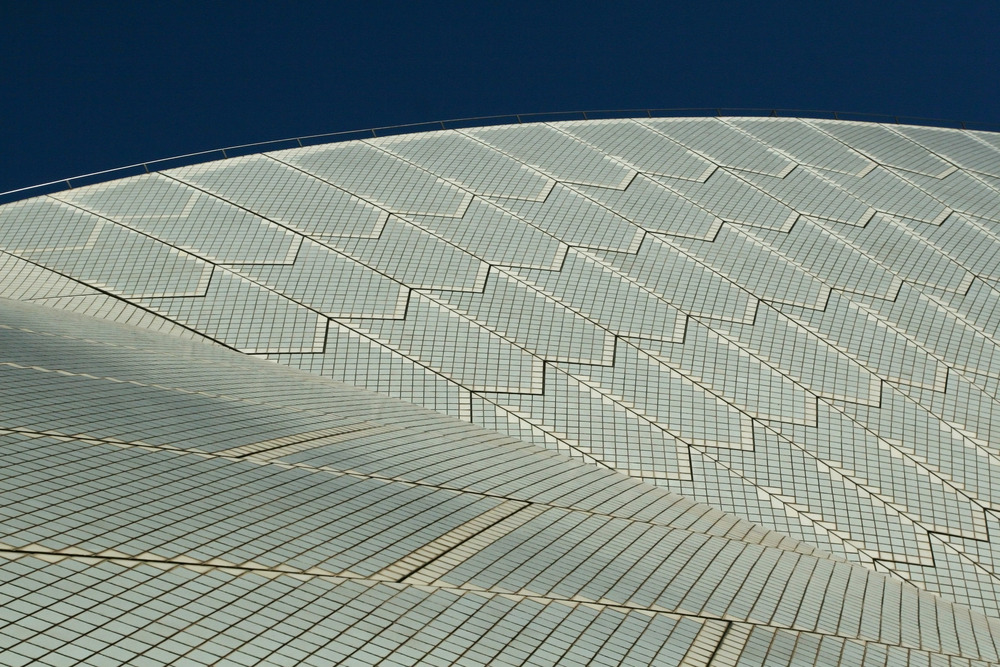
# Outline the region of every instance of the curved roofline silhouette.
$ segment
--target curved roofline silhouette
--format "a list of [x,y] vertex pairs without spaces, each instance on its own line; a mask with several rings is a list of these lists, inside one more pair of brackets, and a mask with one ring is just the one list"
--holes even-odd
[[267,150],[389,135],[498,124],[586,119],[707,116],[758,116],[796,118],[831,118],[837,120],[861,122],[881,122],[922,126],[991,131],[1000,131],[1000,123],[846,111],[768,108],[705,108],[657,108],[545,112],[480,116],[420,122],[316,134],[235,145],[168,157],[82,174],[0,192],[0,204],[46,193],[115,179],[121,177],[242,155]]
[[531,662],[846,664],[964,659],[1000,662],[1000,165],[1000,134],[932,127],[760,116],[605,119],[488,125],[289,148],[172,168],[0,205],[0,600],[13,633],[0,634],[18,660],[254,662]]

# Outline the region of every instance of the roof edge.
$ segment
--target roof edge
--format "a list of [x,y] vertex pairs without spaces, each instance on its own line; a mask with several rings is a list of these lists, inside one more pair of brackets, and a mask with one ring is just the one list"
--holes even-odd
[[956,120],[859,112],[848,112],[820,110],[766,108],[656,108],[547,112],[482,116],[422,122],[318,134],[243,144],[178,155],[84,174],[0,192],[0,205],[28,198],[135,175],[267,151],[396,135],[497,125],[577,120],[690,117],[766,117],[823,119],[1000,132],[1000,123]]

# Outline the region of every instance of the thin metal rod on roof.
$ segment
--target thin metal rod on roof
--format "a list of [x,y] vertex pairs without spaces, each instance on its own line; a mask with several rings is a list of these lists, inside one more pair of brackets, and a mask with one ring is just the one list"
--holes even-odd
[[[717,116],[752,115],[789,116],[805,115],[841,119],[841,112],[832,111],[797,109],[778,109],[682,108],[658,109],[640,109],[600,110],[565,112],[545,112],[524,114],[483,116],[444,120],[431,123],[410,123],[377,128],[381,130],[394,130],[411,129],[416,132],[434,129],[439,125],[446,130],[446,123],[465,123],[489,121],[508,121],[523,124],[526,118],[540,118],[580,114],[588,121],[592,115],[598,114],[621,118],[628,118],[643,115],[653,119],[653,110],[659,115],[672,116],[712,113]],[[62,185],[72,189],[72,181],[102,177],[109,180],[128,171],[141,167],[148,173],[158,170],[158,166],[181,163],[188,164],[207,161],[221,152],[224,158],[228,159],[228,152],[261,147],[261,151],[294,141],[302,148],[304,141],[323,139],[333,141],[354,138],[369,132],[377,138],[376,128],[306,135],[298,137],[241,144],[220,149],[206,150],[109,169],[10,190],[0,193],[0,199],[23,193],[27,196],[44,189]],[[904,123],[917,125],[948,126],[967,129],[967,122],[923,117],[893,116],[881,114],[847,114],[853,116],[875,119],[881,118],[899,124]],[[975,125],[1000,130],[1000,123],[977,123]]]

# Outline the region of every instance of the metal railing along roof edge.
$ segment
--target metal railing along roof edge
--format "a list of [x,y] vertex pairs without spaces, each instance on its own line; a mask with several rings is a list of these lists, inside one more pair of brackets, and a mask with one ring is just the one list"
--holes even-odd
[[385,136],[484,126],[534,122],[649,117],[724,117],[757,116],[793,118],[813,118],[865,122],[876,122],[987,131],[1000,131],[1000,123],[972,122],[942,119],[856,112],[843,112],[822,110],[746,108],[677,108],[661,109],[640,109],[602,110],[493,115],[403,124],[263,141],[195,152],[108,169],[0,192],[0,204],[97,183],[107,182],[123,177],[272,150]]

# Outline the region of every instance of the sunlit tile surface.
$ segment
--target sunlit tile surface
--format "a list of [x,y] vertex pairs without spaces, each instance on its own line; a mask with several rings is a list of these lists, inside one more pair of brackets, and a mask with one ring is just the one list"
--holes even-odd
[[0,665],[671,664],[986,664],[1000,662],[1000,143],[995,135],[946,129],[773,118],[584,120],[443,131],[297,149],[195,165],[0,206]]

